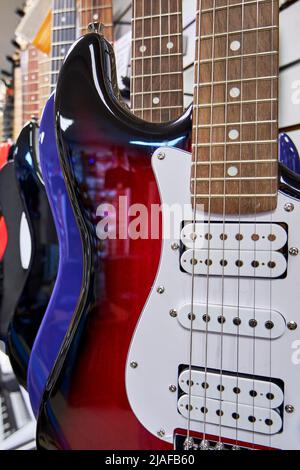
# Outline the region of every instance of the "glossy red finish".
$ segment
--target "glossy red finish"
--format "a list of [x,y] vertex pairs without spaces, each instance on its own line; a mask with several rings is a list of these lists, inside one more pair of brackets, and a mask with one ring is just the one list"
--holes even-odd
[[[61,116],[67,116],[73,123],[65,129],[58,129],[62,165],[71,201],[78,221],[84,248],[84,280],[81,297],[61,356],[50,379],[38,422],[38,444],[40,448],[77,449],[169,449],[173,446],[149,433],[139,422],[130,408],[125,387],[125,369],[127,356],[132,336],[149,294],[154,285],[161,252],[160,217],[151,228],[150,217],[152,206],[160,203],[159,193],[151,165],[151,157],[155,148],[175,142],[186,148],[189,143],[190,121],[189,115],[178,123],[167,125],[151,125],[139,120],[122,108],[105,82],[108,71],[102,69],[108,67],[107,58],[110,52],[106,43],[100,36],[91,34],[81,40],[69,55],[63,67],[57,88],[56,99],[58,122]],[[143,204],[148,210],[148,232],[155,228],[157,239],[142,238],[133,239],[128,236],[128,228],[134,217],[127,217],[124,225],[117,216],[117,232],[121,227],[125,233],[124,237],[121,232],[117,238],[100,241],[96,234],[96,227],[100,220],[95,214],[100,203],[108,203],[119,209],[119,195],[126,198],[126,205]],[[102,92],[101,99],[95,87],[95,70],[99,71],[97,80]],[[95,53],[91,62],[91,49]]]

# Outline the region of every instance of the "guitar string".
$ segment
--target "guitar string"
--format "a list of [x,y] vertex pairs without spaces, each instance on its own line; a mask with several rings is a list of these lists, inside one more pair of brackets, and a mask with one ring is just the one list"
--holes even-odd
[[[208,203],[208,224],[207,233],[210,234],[211,214],[211,193],[212,163],[212,145],[213,123],[213,113],[214,83],[214,74],[215,52],[215,24],[216,0],[213,0],[212,37],[212,56],[211,79],[210,113],[210,135],[209,158],[210,162],[209,169],[209,180]],[[206,439],[207,411],[207,384],[208,362],[208,322],[210,277],[210,237],[208,237],[207,244],[207,258],[206,289],[206,310],[205,333],[205,363],[204,386],[204,408],[203,439],[205,444]]]
[[151,70],[150,83],[150,87],[151,95],[150,93],[151,105],[150,104],[151,111],[151,122],[153,122],[153,96],[153,79],[154,81],[153,74],[153,21],[154,23],[153,16],[153,2],[151,2],[151,8],[150,12],[151,18],[150,23],[151,21],[150,28],[150,37],[151,37],[150,42]]
[[[189,366],[188,395],[188,407],[187,430],[187,444],[189,447],[191,426],[191,405],[192,383],[192,370],[193,348],[193,332],[194,310],[195,273],[195,266],[193,261],[192,264],[191,287],[191,306],[190,317],[189,340]],[[193,117],[196,119],[194,131],[193,140],[197,144],[199,131],[199,111],[197,107],[199,103],[200,83],[200,42],[201,20],[201,16],[202,0],[198,0],[197,4],[198,8],[198,16],[197,29],[198,31],[196,45],[199,49],[194,52],[198,60],[195,66],[196,92],[196,98],[194,95],[194,102],[196,105],[193,110]],[[197,170],[198,154],[199,148],[196,146],[192,152],[192,160],[194,160],[194,169],[193,173],[194,177],[194,185],[192,197],[193,205],[193,214],[192,218],[193,222],[193,239],[192,260],[195,260],[195,244],[196,222],[196,212],[197,214],[196,204],[197,182],[196,183]]]
[[131,107],[133,114],[135,111],[135,85],[136,87],[135,80],[136,80],[135,76],[136,74],[135,65],[136,59],[135,61],[136,47],[137,47],[135,39],[136,37],[136,23],[135,25],[136,19],[135,21],[136,15],[136,0],[132,0],[132,34],[133,38],[132,43],[132,50],[131,55],[132,53],[131,66]]
[[[269,385],[269,392],[271,395],[272,379],[272,328],[270,328],[269,351],[270,358],[269,361],[269,376],[270,380]],[[272,158],[273,156],[273,146],[272,139],[274,139],[273,116],[273,103],[271,100],[270,108],[271,112],[270,119],[271,117],[270,136],[270,154]],[[272,269],[270,266],[269,298],[270,296],[270,324],[272,324],[273,313],[272,292],[273,285],[272,282]],[[272,30],[271,37],[271,50],[274,50],[274,33]],[[271,98],[274,98],[274,82],[275,81],[271,80]],[[270,254],[271,252],[270,260],[271,264],[273,261],[273,253],[271,245],[272,245],[272,237],[270,243]],[[271,424],[270,426],[269,443],[269,447],[272,447],[272,437]],[[272,415],[271,406],[271,400],[269,400],[269,415],[270,423],[272,422],[271,415]],[[274,0],[272,0],[272,26],[274,23]],[[271,234],[273,234],[273,211],[271,211]],[[271,68],[272,74],[274,69],[274,58],[272,54],[271,59]],[[273,169],[272,171],[273,163],[270,165],[270,176],[272,177]],[[272,190],[272,179],[270,179],[270,195]],[[275,128],[275,135],[277,139],[277,133]],[[276,74],[278,73],[276,69]],[[275,14],[278,15],[278,12]]]
[[[220,326],[221,330],[220,341],[220,371],[219,394],[219,444],[221,444],[222,438],[222,419],[223,411],[222,407],[223,387],[223,370],[224,326],[224,321],[226,321],[224,314],[225,280],[224,274],[225,266],[225,253],[226,233],[226,198],[227,180],[226,176],[227,158],[227,125],[224,128],[224,156],[223,175],[224,179],[223,186],[223,228],[222,251],[222,257],[223,261],[222,265],[221,292],[221,307]],[[224,100],[225,104],[224,115],[224,122],[227,123],[228,113],[228,68],[229,64],[228,61],[229,19],[230,10],[229,9],[229,3],[227,0],[226,19],[226,29],[227,33],[226,37],[227,41],[226,40],[225,81],[225,93]]]
[[[170,110],[171,102],[171,91],[170,93],[171,87],[171,81],[170,77],[171,67],[171,50],[169,47],[168,52],[168,69],[169,73],[168,80],[168,91],[169,89],[168,95],[168,99],[169,107],[168,111],[169,117],[168,119],[170,122],[171,118],[171,108]],[[170,12],[171,14],[171,7],[170,0],[168,0],[168,37],[167,41],[170,42],[171,40],[171,35],[170,37],[171,32],[170,17],[171,17]],[[162,99],[162,93],[161,95],[161,101]]]
[[[252,390],[255,391],[255,375],[256,353],[256,332],[255,328],[256,316],[256,297],[257,293],[256,282],[256,270],[255,263],[253,267],[253,272],[254,276],[253,283],[253,300],[254,304],[253,313],[253,318],[254,322],[252,338],[253,343],[252,348]],[[259,11],[258,0],[256,6],[256,38],[255,75],[255,120],[257,123],[258,109],[257,101],[258,95],[258,83],[257,79],[258,69],[257,64],[258,42],[258,31]],[[258,233],[257,232],[257,165],[256,161],[257,159],[257,144],[256,144],[258,136],[257,132],[258,128],[256,123],[255,128],[255,143],[254,147],[255,173],[254,194],[255,194],[254,200],[255,204],[254,211],[254,234]],[[252,446],[254,449],[255,441],[255,398],[253,392],[252,399]],[[256,263],[257,248],[256,250],[257,244],[254,238],[254,260]]]
[[[160,74],[162,74],[162,15],[162,5],[161,0],[159,0],[160,15],[159,18],[159,54],[160,70]],[[161,101],[159,101],[160,111],[160,124],[162,121],[162,105]],[[160,75],[160,87],[162,87],[162,75]],[[162,92],[160,95],[162,96]]]
[[[143,0],[141,1],[142,7],[142,21],[141,19],[142,27],[142,74],[142,93],[141,97],[142,103],[142,117],[144,120],[144,107],[145,109],[144,102],[145,85],[144,80],[144,54],[145,56],[144,49],[144,39],[145,33],[144,35],[145,27],[145,0]],[[150,21],[152,22],[152,18]],[[152,42],[152,37],[151,40]]]
[[[240,271],[240,263],[238,263],[238,276],[237,280],[238,284],[237,293],[237,322],[236,357],[236,388],[235,392],[236,398],[236,404],[235,411],[236,415],[235,436],[236,446],[238,446],[238,432],[239,428],[238,424],[239,414],[239,376],[240,332],[240,288],[241,284]],[[242,0],[241,9],[241,36],[240,47],[241,51],[240,68],[240,79],[241,77],[240,86],[240,115],[239,119],[240,123],[240,141],[243,141],[243,103],[244,91],[243,87],[244,65],[244,28],[245,6],[244,0]],[[239,215],[238,220],[238,224],[239,228],[238,233],[241,234],[241,197],[238,198],[238,211]],[[242,178],[242,144],[240,144],[239,155],[239,174]],[[239,235],[238,240],[238,258],[240,261],[241,249],[241,239]],[[242,181],[240,178],[239,183],[239,194],[241,194],[242,188]]]

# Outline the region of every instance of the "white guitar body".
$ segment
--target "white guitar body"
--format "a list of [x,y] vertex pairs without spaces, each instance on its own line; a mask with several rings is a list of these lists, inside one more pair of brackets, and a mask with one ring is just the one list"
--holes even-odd
[[[218,275],[210,275],[208,290],[206,274],[208,266],[199,261],[195,267],[192,349],[192,374],[190,424],[190,432],[214,436],[229,440],[281,449],[300,449],[300,313],[299,309],[300,289],[300,255],[295,248],[300,248],[300,202],[279,192],[277,209],[272,213],[259,214],[255,217],[242,217],[239,232],[244,236],[240,246],[244,251],[238,255],[234,243],[238,222],[237,218],[226,216],[225,226],[222,216],[210,218],[211,233],[215,236],[222,228],[228,236],[222,248],[212,250],[213,261],[209,271]],[[192,282],[189,244],[184,244],[183,237],[187,236],[193,216],[190,189],[191,155],[178,149],[164,148],[154,152],[152,163],[160,193],[162,205],[178,205],[190,207],[184,216],[187,229],[179,223],[174,227],[174,237],[168,238],[169,212],[163,209],[163,242],[160,265],[154,285],[137,325],[128,354],[126,370],[126,385],[129,402],[135,415],[148,431],[172,444],[175,430],[188,428],[188,385],[190,354],[190,320],[187,315],[191,312]],[[273,252],[268,250],[272,243],[261,234],[260,241],[248,241],[247,233],[268,233],[268,228],[277,234]],[[232,267],[231,259],[238,256],[246,261],[238,268]],[[216,258],[225,256],[229,262],[223,272]],[[271,270],[267,265],[269,253],[276,264]],[[196,220],[201,222],[206,219],[204,214],[196,213]],[[201,318],[207,311],[211,319],[208,323]],[[249,268],[252,260],[259,260],[259,266]],[[241,322],[238,327],[232,322],[237,316]],[[225,318],[224,324],[217,321],[220,316]],[[271,271],[275,273],[273,279],[268,275]],[[237,276],[237,270],[245,275]],[[202,385],[206,378],[206,390]],[[220,383],[224,389],[220,393]],[[254,272],[260,273],[256,278]]]

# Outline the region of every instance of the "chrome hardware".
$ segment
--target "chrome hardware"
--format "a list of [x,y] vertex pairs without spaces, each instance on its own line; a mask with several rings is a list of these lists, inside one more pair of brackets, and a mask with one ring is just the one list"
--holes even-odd
[[177,313],[176,309],[171,309],[169,312],[170,316],[174,318],[177,317]]
[[103,35],[103,31],[105,27],[106,26],[102,23],[96,21],[88,24],[88,31],[91,32],[98,33],[102,35]]
[[194,439],[191,437],[187,437],[184,442],[183,448],[185,449],[183,450],[190,450],[194,448]]
[[232,446],[231,450],[238,451],[236,450],[240,450],[240,447],[237,445],[233,445],[235,446]]
[[288,414],[289,412],[289,414],[294,412],[294,406],[292,405],[287,405],[285,406],[285,410]]
[[209,448],[209,441],[205,440],[204,441],[203,439],[199,445],[199,450],[209,450],[210,446]]
[[288,212],[292,212],[294,209],[294,204],[292,203],[286,203],[284,206],[284,210]]
[[224,444],[221,442],[217,442],[214,448],[214,450],[224,450]]
[[130,367],[134,369],[138,367],[138,363],[134,361],[133,360],[130,364]]
[[169,387],[170,392],[174,392],[172,393],[176,392],[177,388],[176,386],[172,384],[172,385],[169,386]]
[[289,254],[292,256],[297,256],[299,252],[298,248],[294,247],[291,247],[289,250]]
[[157,157],[159,160],[163,160],[166,156],[167,155],[163,152],[159,152],[157,155]]
[[160,437],[164,437],[165,435],[165,430],[164,429],[160,429],[157,433],[158,436]]
[[165,289],[163,286],[159,286],[157,289],[157,293],[162,294],[164,293]]
[[291,330],[295,330],[297,327],[297,323],[294,321],[289,321],[287,324],[288,329]]
[[174,250],[174,251],[179,249],[179,244],[175,242],[176,243],[174,243],[171,245],[171,249]]

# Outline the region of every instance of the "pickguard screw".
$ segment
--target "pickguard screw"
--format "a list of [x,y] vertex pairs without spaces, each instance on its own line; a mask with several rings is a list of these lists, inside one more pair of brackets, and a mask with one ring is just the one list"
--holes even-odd
[[177,388],[176,386],[172,384],[172,385],[169,386],[169,387],[170,392],[174,392],[172,393],[176,392]]
[[166,156],[164,152],[160,152],[157,154],[157,158],[160,160],[163,160],[165,157]]
[[133,360],[130,364],[130,367],[134,369],[138,367],[138,363],[134,361]]
[[294,204],[292,203],[286,203],[284,206],[284,210],[288,212],[292,212],[294,209]]
[[174,318],[177,317],[177,313],[176,309],[171,309],[169,312],[170,316]]
[[179,244],[175,242],[176,243],[174,243],[171,245],[171,249],[174,250],[174,251],[179,249]]
[[289,249],[289,253],[291,256],[295,256],[298,255],[299,251],[298,248],[294,247],[292,247]]
[[297,323],[294,321],[289,321],[287,325],[288,329],[291,330],[295,330],[297,327]]
[[165,435],[165,430],[164,429],[160,429],[157,433],[158,436],[160,437],[164,437]]
[[288,413],[293,413],[294,411],[294,406],[292,405],[286,405],[285,407],[285,411]]
[[157,293],[162,294],[164,293],[165,289],[163,286],[159,286],[157,289]]

